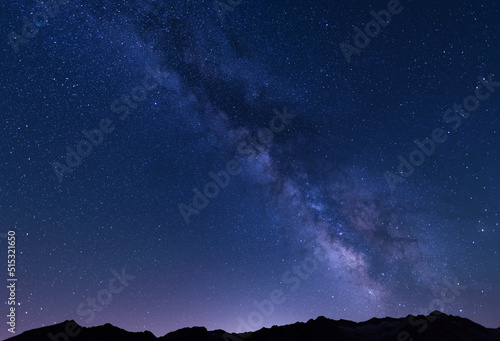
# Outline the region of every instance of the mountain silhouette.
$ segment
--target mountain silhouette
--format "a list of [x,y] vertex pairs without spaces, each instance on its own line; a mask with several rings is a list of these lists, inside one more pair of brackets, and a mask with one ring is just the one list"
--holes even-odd
[[332,320],[321,316],[305,323],[299,322],[293,324],[268,328],[263,328],[255,332],[241,333],[228,333],[222,330],[209,331],[203,327],[183,328],[157,338],[150,331],[140,332],[129,332],[109,324],[95,327],[81,327],[74,321],[67,321],[54,325],[31,330],[7,339],[9,341],[303,341],[355,341],[384,341],[388,340],[395,341],[449,341],[500,341],[500,328],[494,329],[484,327],[465,318],[444,314],[436,311],[426,316],[422,315],[415,316],[409,315],[404,318],[373,318],[367,321],[357,323],[345,320]]

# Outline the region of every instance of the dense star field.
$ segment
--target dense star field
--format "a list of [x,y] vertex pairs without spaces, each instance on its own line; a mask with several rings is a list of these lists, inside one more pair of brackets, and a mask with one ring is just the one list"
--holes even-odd
[[[358,321],[387,316],[398,317],[437,310],[468,318],[487,327],[499,327],[500,163],[500,51],[499,1],[289,1],[231,0],[209,1],[30,1],[3,2],[1,16],[0,159],[0,253],[4,255],[2,317],[15,307],[16,333],[72,319],[84,327],[109,323],[130,331],[150,330],[158,336],[183,327],[197,326],[232,331],[254,330],[323,316]],[[7,231],[15,231],[16,304],[8,305]],[[0,336],[12,337],[4,316]]]

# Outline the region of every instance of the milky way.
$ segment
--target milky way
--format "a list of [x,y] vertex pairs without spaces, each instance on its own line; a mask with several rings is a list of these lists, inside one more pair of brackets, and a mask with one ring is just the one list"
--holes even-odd
[[[488,327],[498,327],[499,196],[498,117],[500,94],[498,6],[493,2],[480,3],[437,1],[425,5],[401,2],[401,11],[365,46],[347,60],[341,46],[356,44],[357,29],[375,18],[371,12],[389,8],[387,2],[340,4],[322,1],[313,4],[233,1],[231,8],[204,1],[173,3],[153,0],[100,3],[69,2],[43,9],[33,2],[9,3],[1,14],[4,40],[0,62],[2,66],[1,210],[2,236],[15,229],[18,243],[18,332],[71,319],[86,326],[110,323],[131,331],[150,330],[158,336],[179,328],[197,325],[234,331],[303,321],[320,316],[358,321],[385,316],[398,317],[437,309],[469,318]],[[438,127],[448,139],[424,156],[426,160],[404,175],[401,158],[412,162],[411,152]],[[474,112],[444,112],[480,89],[491,93]],[[102,292],[122,270],[131,275],[126,286],[103,303]],[[259,310],[258,305],[279,290],[283,299],[268,315]],[[47,23],[27,24],[39,10],[48,12]],[[445,301],[441,293],[454,285],[453,298]],[[462,119],[460,130],[446,121]],[[400,177],[391,186],[387,173]]]

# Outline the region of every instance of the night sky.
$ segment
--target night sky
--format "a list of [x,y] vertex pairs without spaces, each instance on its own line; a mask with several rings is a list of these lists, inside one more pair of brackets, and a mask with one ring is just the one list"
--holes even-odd
[[[321,316],[358,321],[387,316],[398,317],[437,310],[469,318],[487,327],[500,327],[500,173],[500,42],[499,1],[491,1],[293,1],[227,0],[215,1],[61,1],[57,4],[23,0],[2,3],[1,19],[0,154],[0,243],[6,264],[6,232],[15,230],[17,251],[17,332],[73,319],[84,327],[110,323],[130,331],[151,330],[157,337],[180,328],[193,326],[240,331],[304,321]],[[1,298],[7,302],[6,270]],[[0,336],[8,336],[4,321]]]

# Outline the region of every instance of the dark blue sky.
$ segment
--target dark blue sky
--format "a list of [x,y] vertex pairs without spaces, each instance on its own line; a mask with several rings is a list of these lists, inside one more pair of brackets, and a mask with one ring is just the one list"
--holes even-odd
[[[162,1],[82,2],[73,0],[43,9],[34,1],[4,2],[2,11],[0,139],[0,232],[17,231],[18,332],[71,319],[86,326],[110,323],[131,331],[149,329],[158,336],[182,327],[198,325],[232,331],[304,321],[318,316],[359,321],[376,316],[403,316],[440,309],[449,314],[464,316],[489,327],[498,327],[500,214],[499,139],[500,70],[499,65],[499,3],[495,1],[424,1],[285,2],[233,1],[232,11],[217,13],[212,1]],[[278,294],[271,313],[258,304]]]

